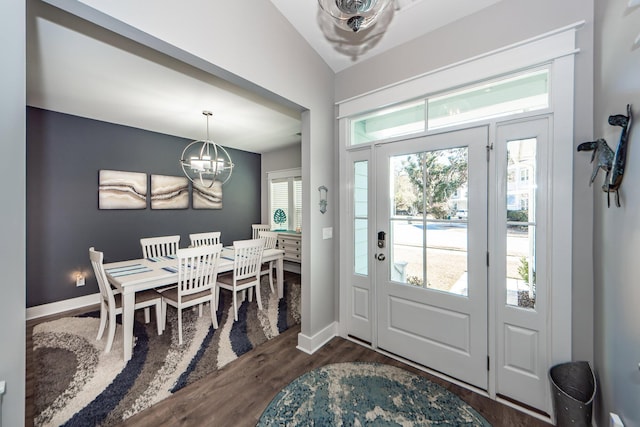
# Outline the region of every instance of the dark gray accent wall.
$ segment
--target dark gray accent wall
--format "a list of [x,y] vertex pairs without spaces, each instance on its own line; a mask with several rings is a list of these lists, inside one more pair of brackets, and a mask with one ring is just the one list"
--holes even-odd
[[[105,253],[105,263],[141,257],[140,237],[181,234],[180,247],[189,245],[188,235],[195,232],[220,231],[223,243],[229,245],[232,241],[251,238],[251,224],[260,222],[260,181],[261,155],[228,148],[235,166],[232,179],[223,186],[223,210],[151,210],[149,201],[146,210],[98,210],[98,170],[105,169],[148,173],[148,183],[151,174],[183,176],[178,159],[189,140],[143,130],[35,108],[27,107],[27,308],[95,293],[99,291],[88,259],[88,248],[92,246]],[[78,270],[87,274],[85,287],[76,287],[74,275]]]

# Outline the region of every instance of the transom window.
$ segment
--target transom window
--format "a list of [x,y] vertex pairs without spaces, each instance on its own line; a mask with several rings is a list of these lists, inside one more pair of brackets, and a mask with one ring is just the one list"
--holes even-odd
[[545,68],[527,72],[467,87],[436,96],[411,101],[355,117],[350,120],[350,145],[356,145],[398,137],[423,133],[427,131],[484,120],[548,108],[549,104],[549,70]]

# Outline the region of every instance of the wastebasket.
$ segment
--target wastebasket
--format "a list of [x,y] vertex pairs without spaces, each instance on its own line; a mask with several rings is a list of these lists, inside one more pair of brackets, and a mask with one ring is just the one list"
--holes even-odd
[[550,375],[554,407],[558,426],[591,427],[593,399],[596,393],[596,379],[587,361],[577,361],[556,365],[551,368],[549,373]]

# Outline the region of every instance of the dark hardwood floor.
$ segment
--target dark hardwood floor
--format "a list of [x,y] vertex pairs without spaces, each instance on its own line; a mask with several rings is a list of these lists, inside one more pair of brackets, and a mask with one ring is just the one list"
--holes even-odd
[[[448,382],[345,339],[335,338],[311,356],[295,348],[300,327],[294,327],[279,336],[252,350],[210,376],[188,386],[150,408],[126,420],[124,426],[254,426],[262,412],[277,393],[290,382],[307,371],[331,363],[353,361],[379,362],[401,367],[425,377],[445,387],[459,396],[479,412],[494,426],[548,426],[548,424],[495,401]],[[27,341],[26,426],[33,426],[33,412],[32,343],[31,334],[34,325],[51,318],[27,322]],[[70,315],[78,313],[64,313]]]

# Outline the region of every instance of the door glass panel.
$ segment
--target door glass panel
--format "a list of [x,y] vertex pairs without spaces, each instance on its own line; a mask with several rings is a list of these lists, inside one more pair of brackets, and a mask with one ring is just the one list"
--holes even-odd
[[536,139],[529,139],[509,141],[507,145],[507,197],[506,204],[507,212],[506,237],[507,261],[506,283],[507,289],[507,304],[531,309],[535,308],[536,294],[536,265],[535,261],[536,247],[535,243],[536,223]]
[[368,161],[359,161],[354,163],[353,177],[354,187],[353,194],[354,216],[354,270],[355,274],[368,275]]
[[390,223],[389,227],[390,279],[395,282],[467,296],[467,228],[468,206],[467,182],[468,172],[468,148],[453,148],[390,157]]

